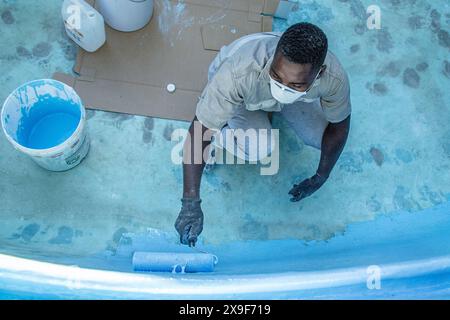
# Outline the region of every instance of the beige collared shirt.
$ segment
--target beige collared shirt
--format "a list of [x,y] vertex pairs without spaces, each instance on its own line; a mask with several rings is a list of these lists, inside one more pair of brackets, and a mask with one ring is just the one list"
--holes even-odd
[[[207,128],[220,130],[233,116],[238,108],[245,108],[250,111],[259,110],[270,112],[280,112],[284,106],[274,99],[271,94],[269,71],[281,33],[262,33],[244,37],[223,48],[212,65],[213,73],[199,99],[196,114],[199,121]],[[316,80],[312,87],[300,101],[310,102],[320,98],[322,109],[328,122],[336,123],[345,120],[351,113],[350,86],[347,74],[333,53],[329,51],[324,63],[327,67],[320,78]]]

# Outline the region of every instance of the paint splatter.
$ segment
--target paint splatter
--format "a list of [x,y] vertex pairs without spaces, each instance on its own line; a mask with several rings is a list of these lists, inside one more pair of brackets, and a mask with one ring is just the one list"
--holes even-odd
[[379,96],[385,96],[388,91],[387,86],[382,83],[375,83],[370,89],[370,91],[374,94],[378,95]]
[[27,242],[31,241],[32,238],[37,234],[40,229],[40,225],[35,223],[27,225],[22,231],[20,236],[23,240]]
[[350,52],[352,53],[355,53],[359,51],[360,49],[360,45],[358,44],[354,44],[356,45],[352,45],[350,48]]
[[145,119],[144,124],[143,134],[142,138],[143,142],[147,144],[151,142],[152,142],[153,138],[152,133],[153,135],[152,131],[154,128],[154,119],[149,117]]
[[441,22],[440,24],[441,14],[435,9],[434,9],[430,12],[431,22],[431,30],[435,32],[438,32],[441,28]]
[[356,26],[355,24],[354,30],[356,34],[361,35],[365,33],[363,32],[365,32],[367,28],[366,25],[362,24],[357,24]]
[[[157,6],[160,6],[160,13],[158,17],[158,24],[160,32],[166,35],[163,39],[167,39],[172,47],[174,46],[174,42],[182,37],[183,32],[188,28],[194,24],[195,18],[186,14],[186,4],[182,2],[175,4],[168,0],[162,0],[161,2],[157,2]],[[174,39],[174,35],[177,34]]]
[[377,44],[376,48],[381,52],[389,53],[392,48],[394,47],[392,37],[387,28],[385,28],[377,31],[376,38]]
[[106,115],[110,118],[114,119],[115,121],[114,125],[115,125],[116,128],[120,130],[122,127],[122,125],[125,121],[130,120],[134,118],[134,115],[127,114],[123,113],[113,112],[107,112]]
[[397,209],[401,209],[406,210],[409,212],[422,209],[420,205],[413,198],[410,193],[409,189],[408,189],[403,186],[397,186],[393,199],[394,204]]
[[129,120],[134,117],[133,115],[129,114],[114,112],[108,112],[107,114],[109,117],[118,121],[121,122],[128,120]]
[[[399,0],[390,0],[390,2],[394,7],[398,7],[401,3],[403,1]],[[414,1],[416,0],[412,0]]]
[[422,28],[424,24],[424,17],[420,16],[413,16],[408,18],[408,24],[409,26],[412,30],[416,30]]
[[387,75],[391,77],[397,77],[401,72],[401,70],[398,62],[391,61],[391,62],[383,67],[377,74],[381,76],[383,76]]
[[370,153],[372,156],[376,164],[381,167],[384,161],[384,155],[381,150],[377,149],[379,148],[372,147],[370,151]]
[[341,156],[339,160],[339,168],[340,168],[349,173],[359,173],[363,171],[362,164],[363,164],[363,160],[359,155],[355,154],[352,152],[344,152]]
[[230,184],[227,182],[223,182],[221,183],[225,191],[229,192],[232,191]]
[[58,233],[57,236],[49,240],[48,243],[53,244],[71,244],[74,234],[74,232],[72,228],[65,226],[63,226],[58,229]]
[[441,204],[444,200],[444,198],[438,193],[433,191],[426,185],[425,185],[421,187],[420,186],[419,191],[422,196],[422,199],[430,202],[434,205],[436,205]]
[[22,46],[20,46],[16,48],[16,52],[19,57],[26,58],[28,59],[32,57],[32,55],[30,51],[24,47]]
[[450,62],[446,60],[445,62],[444,60],[443,69],[443,73],[446,77],[450,79]]
[[246,214],[244,217],[244,223],[240,226],[239,231],[241,238],[247,240],[267,240],[269,234],[267,225],[261,223],[255,220],[250,214]]
[[38,64],[41,67],[47,69],[49,68],[49,63],[50,63],[49,59],[43,59],[39,61]]
[[214,170],[210,171],[205,176],[205,180],[208,186],[214,191],[224,190],[223,189],[223,182],[221,178],[216,174],[215,174]]
[[352,15],[358,19],[362,22],[366,21],[367,17],[366,10],[366,8],[362,2],[363,1],[357,0],[350,0],[347,2],[350,2],[350,8]]
[[420,72],[423,72],[427,70],[429,66],[428,63],[424,62],[421,63],[420,63],[416,66],[416,70]]
[[448,31],[444,30],[439,30],[438,34],[439,44],[440,45],[443,47],[448,48],[450,48],[450,35]]
[[164,130],[163,135],[163,136],[167,141],[171,141],[171,137],[174,130],[173,125],[171,124],[168,125],[167,124]]
[[10,10],[4,10],[1,15],[1,18],[4,23],[8,25],[13,24],[15,21],[15,19]]
[[448,31],[443,29],[442,28],[441,23],[441,19],[442,15],[435,9],[433,9],[430,14],[431,19],[431,23],[430,27],[431,31],[437,35],[439,45],[445,48],[450,48],[450,35]]
[[373,196],[368,200],[366,201],[366,205],[369,211],[373,212],[377,212],[381,210],[382,206],[380,202],[377,200],[375,196]]
[[33,48],[32,52],[34,57],[40,58],[45,57],[49,55],[52,48],[52,47],[49,43],[45,42],[42,42],[38,44]]
[[72,43],[65,41],[58,41],[58,43],[64,54],[65,59],[70,61],[74,61],[76,58],[78,51],[78,47]]
[[325,23],[335,18],[334,17],[332,10],[328,7],[322,5],[315,1],[303,1],[297,10],[290,13],[288,17],[287,24],[291,25],[299,21],[310,22],[321,21],[321,23]]
[[418,73],[415,70],[411,68],[408,68],[404,71],[403,76],[403,83],[407,86],[415,89],[419,88],[420,84],[420,77]]

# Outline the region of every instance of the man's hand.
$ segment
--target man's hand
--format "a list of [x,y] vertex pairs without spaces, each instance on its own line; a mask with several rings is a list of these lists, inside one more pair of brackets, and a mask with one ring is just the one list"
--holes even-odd
[[202,201],[198,198],[182,198],[182,207],[178,217],[175,223],[175,227],[180,235],[180,243],[191,246],[195,246],[198,237],[203,229],[203,224],[204,216],[200,205]]
[[311,195],[319,189],[324,184],[336,163],[345,145],[349,133],[351,116],[349,115],[346,119],[338,123],[329,123],[323,135],[321,149],[321,157],[317,173],[312,177],[303,181],[299,184],[294,186],[288,194],[292,195],[291,202],[297,202]]
[[327,179],[316,174],[312,177],[308,179],[305,180],[299,184],[294,186],[290,191],[289,194],[293,196],[290,200],[293,202],[297,202],[311,195],[315,192],[324,184]]

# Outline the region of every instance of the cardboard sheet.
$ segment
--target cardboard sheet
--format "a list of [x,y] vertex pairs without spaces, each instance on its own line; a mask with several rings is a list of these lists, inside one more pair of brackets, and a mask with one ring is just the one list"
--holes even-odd
[[[129,33],[120,32],[107,27],[107,43],[95,53],[88,53],[80,48],[73,71],[79,76],[75,77],[57,72],[53,77],[73,87],[81,97],[86,107],[109,111],[179,120],[189,121],[193,119],[198,98],[206,84],[208,67],[221,47],[247,34],[272,30],[272,16],[277,9],[280,0],[155,0],[155,10],[151,22],[144,28],[138,31]],[[176,90],[173,94],[166,90],[168,84],[176,84]]]

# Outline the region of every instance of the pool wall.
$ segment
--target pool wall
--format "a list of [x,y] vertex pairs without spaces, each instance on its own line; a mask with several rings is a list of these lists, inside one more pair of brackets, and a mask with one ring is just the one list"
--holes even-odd
[[[0,254],[0,298],[67,299],[208,299],[273,299],[284,298],[307,299],[449,299],[450,293],[450,201],[440,205],[415,214],[403,212],[387,216],[381,216],[374,221],[352,224],[344,234],[328,241],[302,242],[297,240],[236,242],[225,245],[203,247],[219,255],[220,262],[215,273],[189,274],[174,274],[156,273],[148,274],[99,270],[117,262],[113,260],[98,262],[98,270],[91,261],[90,268],[74,267],[76,259],[72,260],[70,265],[47,263]],[[131,260],[122,259],[123,268],[131,264]]]

